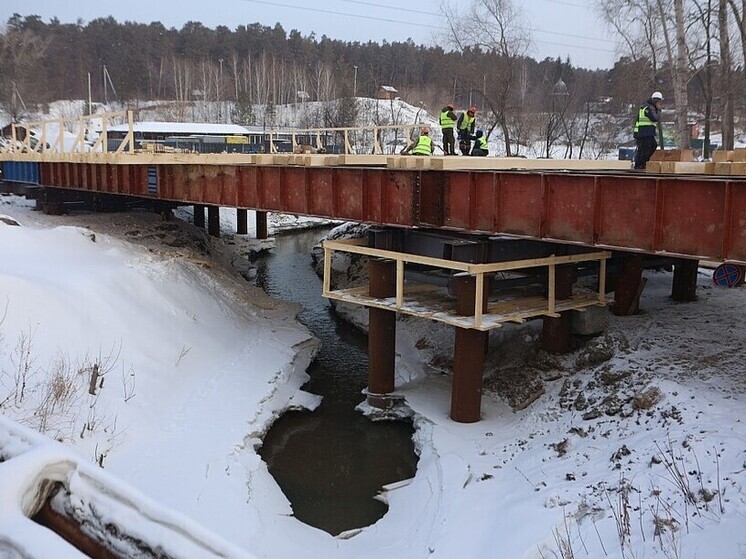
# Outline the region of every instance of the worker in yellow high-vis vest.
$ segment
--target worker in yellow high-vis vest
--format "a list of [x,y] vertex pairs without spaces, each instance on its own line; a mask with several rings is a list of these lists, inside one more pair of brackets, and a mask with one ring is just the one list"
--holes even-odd
[[647,102],[639,108],[633,131],[633,136],[636,143],[636,150],[634,160],[634,169],[645,169],[647,163],[654,153],[658,146],[656,139],[658,132],[658,122],[660,121],[661,105],[663,98],[662,94],[656,90]]
[[421,127],[420,134],[416,142],[411,144],[401,151],[401,155],[405,155],[411,153],[414,155],[420,155],[431,156],[434,150],[434,144],[429,135],[430,131],[428,127]]
[[457,118],[452,104],[447,104],[441,111],[439,119],[439,123],[442,131],[443,141],[443,150],[445,155],[456,155],[455,150],[455,145],[454,126],[456,123]]
[[463,155],[469,155],[472,139],[475,129],[475,122],[477,107],[472,105],[468,110],[462,113],[459,117],[456,125],[458,132],[459,144],[459,148]]

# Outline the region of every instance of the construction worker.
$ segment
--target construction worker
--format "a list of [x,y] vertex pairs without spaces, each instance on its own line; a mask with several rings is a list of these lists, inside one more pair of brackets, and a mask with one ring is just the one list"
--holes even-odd
[[475,118],[477,110],[477,106],[471,106],[466,112],[462,112],[457,121],[457,126],[459,141],[459,148],[463,156],[464,155],[469,155],[470,151],[472,136],[474,135],[475,125]]
[[415,155],[422,155],[431,156],[434,150],[434,145],[429,135],[430,131],[428,127],[422,127],[416,143],[412,143],[403,150],[401,152],[402,156],[411,153]]
[[471,156],[487,156],[489,153],[489,149],[487,140],[482,130],[477,130],[474,139],[474,145],[471,151]]
[[639,108],[633,131],[633,136],[636,143],[636,150],[634,160],[634,169],[645,169],[647,163],[654,153],[658,146],[656,139],[660,117],[661,105],[663,98],[662,94],[656,90],[647,102]]
[[456,155],[455,150],[455,143],[454,128],[457,118],[452,104],[449,104],[441,110],[439,121],[441,127],[443,139],[443,149],[445,155]]

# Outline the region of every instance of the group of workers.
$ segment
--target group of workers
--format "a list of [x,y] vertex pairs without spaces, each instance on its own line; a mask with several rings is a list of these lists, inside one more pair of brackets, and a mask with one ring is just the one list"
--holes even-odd
[[[453,105],[449,104],[441,110],[439,121],[443,138],[443,150],[445,155],[456,155],[455,146],[456,137],[454,133],[454,126],[457,131],[459,143],[459,149],[462,155],[481,156],[487,156],[489,152],[488,142],[482,130],[475,130],[477,106],[472,106],[457,117]],[[415,155],[432,155],[435,147],[430,135],[430,129],[422,126],[418,140],[402,150],[402,154],[411,153]]]
[[[454,126],[458,133],[459,149],[463,155],[480,156],[485,156],[489,154],[488,142],[482,130],[475,130],[477,107],[472,106],[457,117],[452,104],[448,104],[441,111],[439,121],[441,127],[443,139],[443,150],[445,155],[456,155],[455,144]],[[658,147],[656,139],[659,132],[658,127],[660,120],[663,95],[658,90],[651,95],[646,103],[639,108],[632,133],[636,143],[636,149],[634,159],[634,169],[644,170],[646,165]],[[428,127],[422,127],[418,139],[402,150],[402,154],[411,153],[415,155],[432,155],[435,147]]]

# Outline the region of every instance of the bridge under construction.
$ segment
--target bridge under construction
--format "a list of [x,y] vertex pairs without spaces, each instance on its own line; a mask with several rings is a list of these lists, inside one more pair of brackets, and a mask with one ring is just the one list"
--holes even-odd
[[[257,237],[267,237],[266,214],[276,212],[375,225],[367,239],[325,243],[324,296],[370,308],[368,397],[372,403],[385,408],[393,400],[396,314],[403,313],[452,324],[456,333],[451,418],[458,422],[479,421],[482,377],[488,330],[538,317],[544,319],[544,348],[558,353],[570,350],[570,312],[585,312],[611,303],[615,314],[635,313],[644,283],[641,273],[646,266],[673,265],[673,298],[683,301],[695,298],[698,260],[746,266],[746,176],[631,173],[626,162],[399,156],[383,154],[227,154],[163,153],[135,149],[134,135],[129,133],[111,150],[104,129],[101,140],[85,151],[80,141],[69,151],[60,142],[39,141],[36,146],[15,138],[0,154],[5,180],[39,187],[39,204],[46,212],[61,213],[69,202],[83,199],[147,201],[165,209],[186,205],[194,206],[194,223],[219,236],[219,207],[237,209],[237,234],[247,234],[247,210],[257,212]],[[338,251],[369,257],[369,280],[367,286],[340,290],[331,283],[331,256]],[[343,134],[346,147],[351,147],[350,136],[361,129],[324,130],[324,134]],[[369,131],[380,151],[381,131]]]

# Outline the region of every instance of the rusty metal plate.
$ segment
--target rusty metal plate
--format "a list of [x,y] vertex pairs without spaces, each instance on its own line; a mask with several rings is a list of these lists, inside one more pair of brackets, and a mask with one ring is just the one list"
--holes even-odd
[[415,225],[414,220],[415,211],[414,202],[414,193],[418,172],[408,171],[386,171],[387,175],[386,180],[382,185],[381,200],[381,223],[393,225],[408,226]]
[[548,198],[545,202],[545,234],[548,238],[593,243],[594,211],[594,177],[584,177],[573,175],[564,176],[558,175],[547,175],[545,179],[546,191]]
[[663,189],[663,208],[658,210],[662,216],[662,227],[660,233],[660,244],[656,249],[676,253],[720,257],[723,247],[725,196],[725,182],[690,180],[662,179],[660,185]]
[[539,237],[541,232],[543,206],[542,179],[541,175],[522,173],[502,173],[500,178],[498,192],[498,209],[497,224],[494,232]]
[[307,175],[305,167],[288,167],[283,171],[282,194],[283,207],[288,213],[301,214],[308,214],[307,187]]
[[727,242],[724,243],[724,256],[728,259],[746,262],[746,181],[730,183],[730,210],[727,218],[728,222]]
[[598,177],[598,195],[596,213],[596,244],[642,249],[652,251],[655,240],[655,219],[656,179],[637,179],[613,177]]

